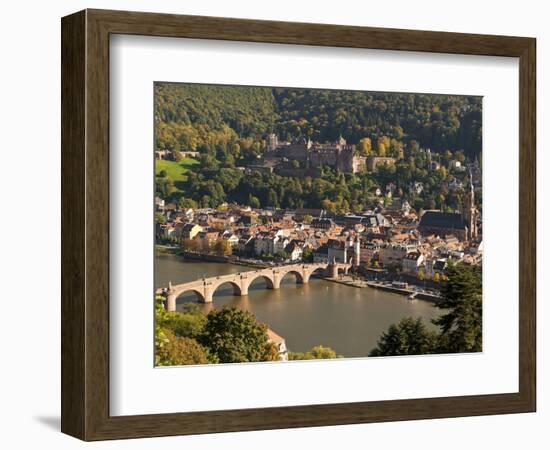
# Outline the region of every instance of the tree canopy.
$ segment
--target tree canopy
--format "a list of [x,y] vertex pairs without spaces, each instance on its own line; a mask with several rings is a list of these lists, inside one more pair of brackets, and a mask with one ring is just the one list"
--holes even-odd
[[377,347],[370,352],[369,356],[414,355],[436,353],[455,353],[478,352],[482,351],[482,284],[480,267],[461,263],[449,267],[441,290],[442,300],[437,303],[437,307],[445,311],[441,316],[431,321],[440,328],[438,332],[428,330],[422,319],[404,318],[397,324],[393,324],[382,335],[377,343]]
[[[341,135],[353,144],[360,144],[362,152],[382,146],[387,153],[390,141],[408,143],[414,140],[422,146],[439,152],[462,149],[472,158],[481,150],[481,97],[356,91],[187,84],[169,83],[155,83],[155,116],[157,123],[157,148],[172,150],[207,150],[218,145],[225,148],[235,157],[242,151],[258,151],[264,145],[262,139],[267,133],[275,132],[283,139],[289,140],[305,138],[321,141],[335,140]],[[252,149],[255,144],[260,148]]]
[[433,353],[437,343],[437,333],[428,330],[426,326],[420,318],[415,319],[409,317],[403,319],[397,324],[392,324],[387,331],[383,333],[378,342],[377,347],[370,352],[369,356],[387,356],[410,355],[417,355]]
[[198,341],[205,346],[218,358],[221,363],[253,362],[275,360],[279,360],[278,353],[273,349],[274,345],[268,341],[267,327],[257,321],[254,315],[247,311],[228,306],[221,309],[211,311],[207,317],[207,322]]
[[195,339],[185,337],[175,336],[172,332],[167,330],[165,333],[166,343],[157,350],[158,365],[183,365],[206,364],[210,362],[207,349],[200,345]]
[[448,311],[433,322],[441,328],[442,340],[441,344],[446,352],[478,352],[482,350],[482,288],[481,267],[459,264],[449,268],[447,272],[448,281],[443,284],[441,292],[443,300],[437,306]]
[[329,347],[319,345],[314,347],[310,350],[306,352],[289,352],[289,360],[303,360],[326,359],[334,359],[339,357],[336,352],[336,351]]

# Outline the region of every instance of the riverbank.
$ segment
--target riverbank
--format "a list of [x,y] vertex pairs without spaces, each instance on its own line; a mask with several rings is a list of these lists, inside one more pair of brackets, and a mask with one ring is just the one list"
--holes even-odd
[[359,289],[370,288],[383,290],[401,295],[404,295],[408,297],[414,294],[413,299],[419,299],[437,303],[441,300],[440,296],[427,292],[422,292],[414,289],[406,288],[398,288],[391,285],[369,281],[359,280],[355,280],[350,277],[345,276],[337,279],[331,278],[319,277],[326,281],[332,282]]
[[347,286],[361,289],[367,287],[368,287],[368,282],[361,280],[355,280],[350,277],[349,277],[343,276],[345,277],[338,278],[318,277],[326,281],[332,282],[340,284]]
[[430,301],[436,303],[440,302],[442,298],[438,295],[432,294],[428,292],[423,292],[412,289],[406,288],[400,288],[384,283],[370,281],[366,283],[369,287],[386,291],[400,294],[409,296],[414,294],[414,298]]
[[155,247],[155,251],[156,253],[173,255],[177,255],[181,250],[181,248],[176,246],[166,245],[160,244],[156,244]]
[[223,256],[183,251],[179,246],[155,245],[155,249],[158,253],[171,255],[182,258],[186,260],[207,262],[224,263],[236,265],[240,266],[253,267],[261,269],[266,268],[271,266],[260,262],[242,259],[232,256]]

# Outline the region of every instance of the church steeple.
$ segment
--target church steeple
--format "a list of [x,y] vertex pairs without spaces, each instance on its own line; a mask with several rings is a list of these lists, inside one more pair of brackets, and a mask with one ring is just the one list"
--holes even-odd
[[478,213],[475,204],[475,195],[473,186],[471,169],[470,168],[467,190],[465,194],[463,210],[463,217],[465,221],[468,228],[468,238],[471,240],[477,238],[477,217]]
[[338,144],[342,146],[343,146],[347,145],[347,141],[343,138],[341,134],[339,135]]

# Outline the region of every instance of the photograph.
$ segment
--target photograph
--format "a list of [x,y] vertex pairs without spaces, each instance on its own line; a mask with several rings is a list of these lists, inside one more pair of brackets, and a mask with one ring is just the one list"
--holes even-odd
[[482,104],[482,96],[360,91],[285,87],[219,85],[154,82],[154,119],[155,339],[155,366],[287,361],[482,352]]

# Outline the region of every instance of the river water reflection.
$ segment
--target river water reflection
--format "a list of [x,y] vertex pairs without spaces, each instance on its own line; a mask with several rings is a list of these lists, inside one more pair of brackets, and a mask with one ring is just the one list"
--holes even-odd
[[[392,324],[407,316],[422,317],[428,325],[430,320],[442,313],[430,302],[419,300],[410,303],[405,296],[368,288],[359,289],[332,282],[312,278],[309,283],[304,285],[296,284],[292,274],[283,279],[280,290],[267,290],[261,277],[251,285],[248,296],[233,296],[230,284],[222,285],[215,293],[213,303],[200,305],[206,311],[228,305],[248,310],[286,340],[289,351],[305,351],[317,345],[328,346],[336,350],[338,354],[349,357],[366,356],[370,350],[376,346],[377,338]],[[155,273],[156,288],[165,286],[170,282],[177,284],[200,278],[246,271],[254,268],[229,264],[188,261],[169,255],[157,255]],[[194,294],[180,296],[177,301],[177,309],[181,309],[183,303],[197,300]]]

